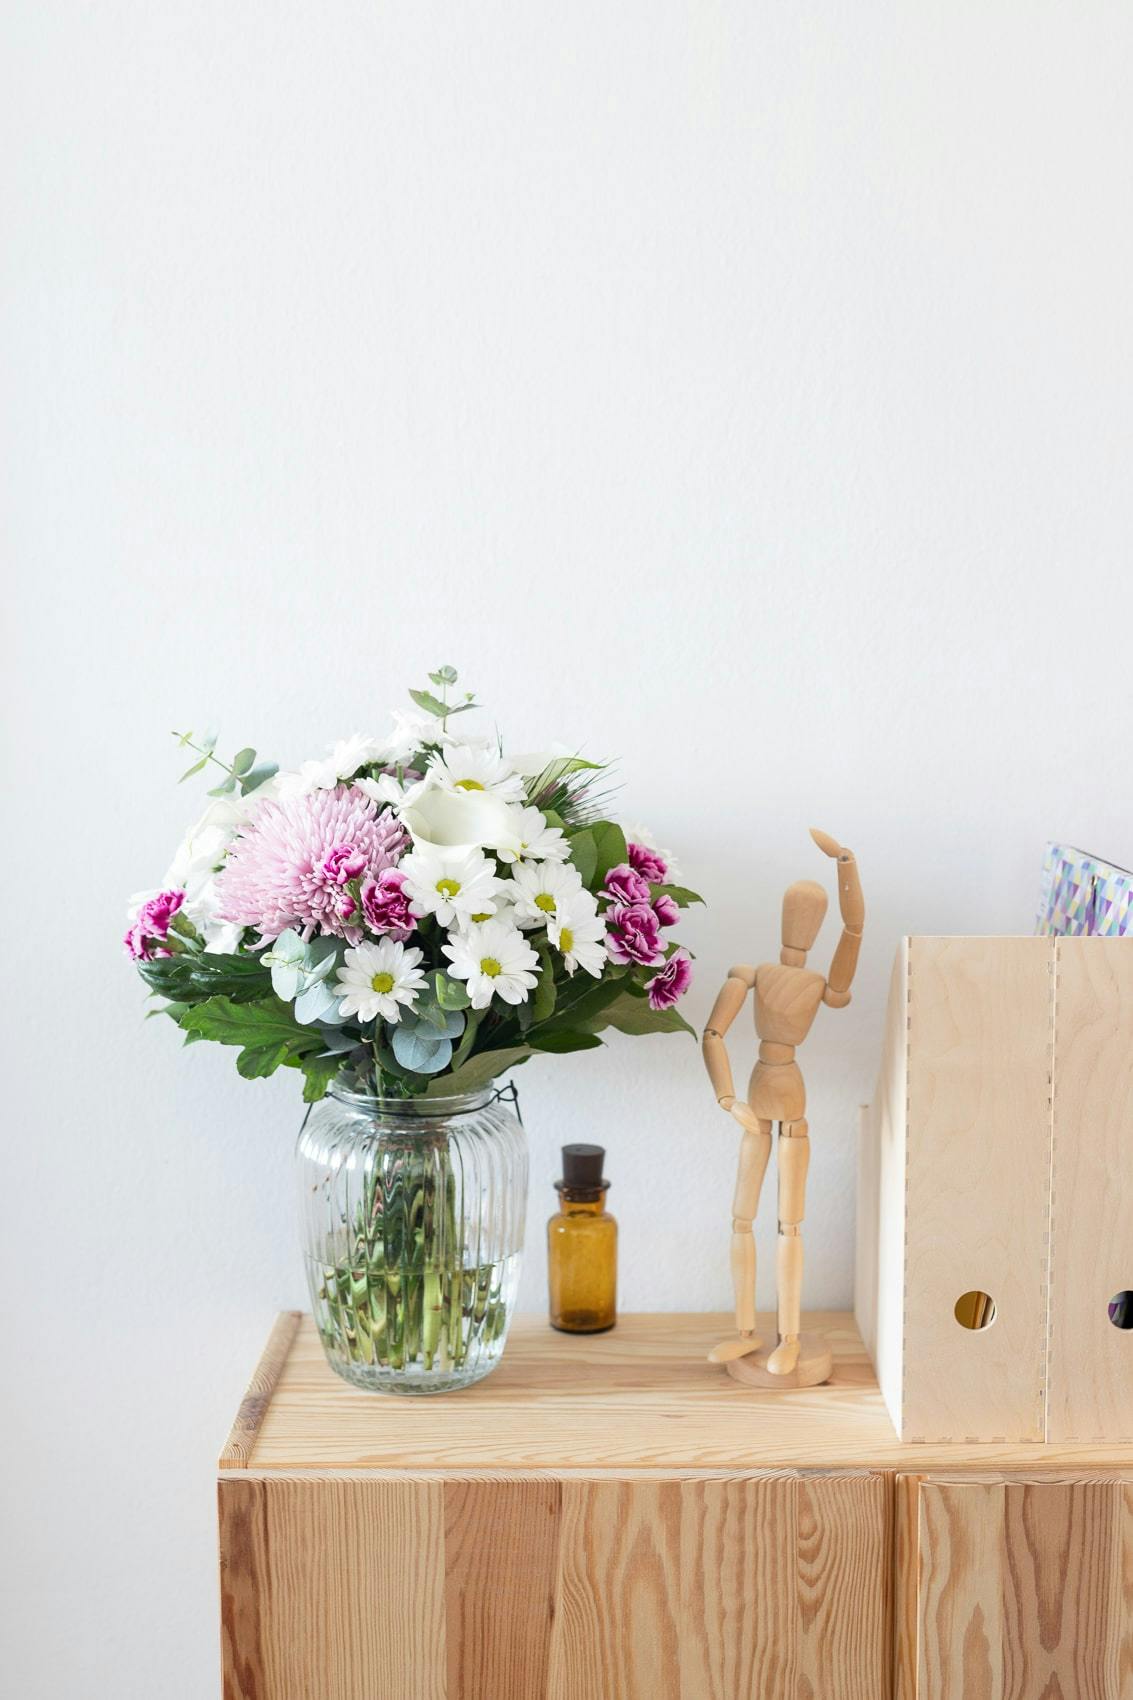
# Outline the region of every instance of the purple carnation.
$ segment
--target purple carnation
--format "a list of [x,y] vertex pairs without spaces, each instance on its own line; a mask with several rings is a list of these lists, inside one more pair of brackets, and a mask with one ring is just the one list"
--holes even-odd
[[649,883],[664,883],[668,874],[668,865],[660,854],[646,846],[632,842],[627,845],[627,854],[630,865]]
[[666,894],[659,894],[652,902],[653,909],[661,926],[666,927],[672,926],[678,923],[680,916],[680,908],[674,899]]
[[687,951],[679,947],[666,961],[658,973],[645,984],[650,1007],[658,1011],[671,1007],[683,996],[690,986],[692,977],[691,960]]
[[606,940],[608,954],[613,962],[650,966],[659,962],[663,955],[658,919],[652,907],[646,902],[626,905],[616,904],[607,912],[605,918],[608,928]]
[[342,937],[355,944],[362,937],[355,900],[343,883],[349,879],[375,879],[399,860],[408,840],[397,818],[355,787],[341,786],[284,800],[263,802],[232,844],[216,884],[219,920],[257,928],[264,943],[293,926],[307,940],[317,932]]
[[605,877],[602,893],[611,903],[626,905],[648,903],[650,896],[649,881],[626,862],[609,869]]
[[335,846],[324,860],[322,871],[328,882],[342,885],[359,876],[366,869],[366,858],[350,844]]
[[416,923],[410,909],[408,896],[405,891],[405,875],[390,867],[375,878],[367,880],[361,890],[362,906],[367,925],[374,933],[387,934],[403,943],[413,931]]
[[129,955],[135,960],[148,961],[158,956],[167,957],[172,953],[159,946],[167,938],[172,917],[182,908],[185,895],[183,889],[161,891],[142,906],[135,921],[125,935],[124,944]]

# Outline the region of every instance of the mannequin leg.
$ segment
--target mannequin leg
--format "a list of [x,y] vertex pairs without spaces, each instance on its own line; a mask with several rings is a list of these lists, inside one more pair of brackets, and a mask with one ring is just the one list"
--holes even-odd
[[756,1350],[761,1343],[754,1333],[755,1316],[756,1251],[753,1227],[771,1149],[771,1122],[760,1120],[758,1128],[745,1131],[742,1140],[733,1206],[730,1257],[734,1294],[736,1324],[739,1340],[722,1343],[709,1354],[711,1361],[723,1362]]
[[809,1160],[808,1124],[804,1118],[781,1125],[778,1149],[778,1211],[779,1219],[777,1255],[778,1313],[779,1344],[768,1359],[768,1369],[774,1374],[790,1374],[798,1365],[803,1263],[803,1245],[800,1228],[804,1213],[806,1179]]

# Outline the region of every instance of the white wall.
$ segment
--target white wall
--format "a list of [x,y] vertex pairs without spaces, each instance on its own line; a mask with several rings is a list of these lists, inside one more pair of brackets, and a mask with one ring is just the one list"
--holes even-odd
[[[520,748],[556,736],[623,759],[626,816],[650,822],[712,904],[685,929],[699,960],[691,1014],[701,1021],[728,962],[775,953],[779,894],[792,877],[830,875],[805,833],[818,823],[858,850],[869,908],[861,979],[848,1012],[822,1012],[807,1050],[813,1145],[807,1284],[815,1305],[850,1300],[854,1107],[870,1092],[889,960],[902,930],[1029,930],[1043,839],[1054,833],[1128,859],[1130,419],[1130,10],[1125,4],[906,0],[859,5],[678,3],[419,5],[12,0],[3,16],[4,547],[10,563],[4,1027],[9,1141],[4,1192],[7,1686],[23,1700],[198,1700],[216,1690],[211,1462],[275,1310],[303,1302],[288,1166],[301,1111],[293,1078],[246,1085],[220,1048],[181,1049],[165,1025],[142,1026],[143,990],[118,952],[125,894],[159,877],[198,795],[179,789],[170,727],[218,721],[226,738],[295,761],[380,718],[431,665],[454,662]],[[519,1077],[534,1155],[527,1305],[543,1303],[542,1225],[563,1140],[596,1137],[609,1146],[627,1308],[723,1307],[736,1127],[715,1110],[692,1041],[614,1040],[607,1052],[531,1065]]]

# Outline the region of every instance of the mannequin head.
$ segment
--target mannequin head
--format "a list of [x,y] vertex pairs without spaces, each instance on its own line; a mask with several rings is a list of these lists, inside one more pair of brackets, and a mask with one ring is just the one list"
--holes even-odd
[[786,891],[783,902],[780,962],[789,966],[804,966],[807,953],[814,943],[826,914],[828,900],[824,888],[815,882],[806,880],[793,883]]

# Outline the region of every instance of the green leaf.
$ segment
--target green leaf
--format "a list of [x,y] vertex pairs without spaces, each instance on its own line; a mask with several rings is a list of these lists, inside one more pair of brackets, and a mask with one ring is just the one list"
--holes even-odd
[[584,886],[589,890],[594,888],[594,877],[597,866],[597,848],[594,833],[588,827],[569,837],[570,859],[578,872]]
[[199,772],[207,765],[209,758],[208,754],[206,754],[191,765],[180,777],[179,783],[183,782],[187,779]]
[[622,986],[617,980],[604,979],[599,981],[577,974],[571,982],[559,987],[555,1015],[548,1025],[551,1031],[571,1030],[597,1031],[605,1024],[604,1015],[609,1006],[623,995]]
[[230,997],[233,1002],[244,1003],[267,997],[271,991],[270,971],[259,957],[232,954],[183,952],[171,957],[137,964],[142,978],[153,991],[177,1003],[198,1004],[212,997],[222,995]]
[[545,1032],[541,1035],[529,1034],[529,1043],[534,1050],[551,1053],[566,1053],[591,1049],[601,1046],[603,1042],[596,1034],[567,1029],[555,1032]]
[[242,1049],[237,1058],[237,1070],[243,1078],[251,1079],[269,1076],[285,1061],[288,1055],[288,1048],[286,1044],[276,1043]]
[[593,877],[595,889],[599,889],[610,869],[627,861],[627,848],[624,833],[615,823],[598,821],[590,829],[594,838],[596,850],[596,865]]
[[447,705],[428,691],[411,689],[409,693],[412,700],[421,708],[439,718],[447,717],[450,711]]
[[456,684],[458,677],[458,672],[450,665],[444,665],[435,672],[429,674],[430,681],[439,687]]
[[631,1036],[637,1036],[662,1032],[686,1032],[697,1038],[695,1031],[675,1008],[658,1011],[653,1010],[646,999],[623,992],[606,1010],[603,1023]]
[[460,1069],[470,1054],[479,1028],[486,1011],[470,1009],[467,1013],[465,1030],[452,1060],[452,1068],[454,1072]]
[[667,883],[652,884],[651,893],[653,897],[664,895],[670,897],[681,907],[687,907],[692,904],[703,904],[704,900],[699,894],[683,886]]
[[391,1044],[394,1055],[403,1066],[418,1074],[433,1075],[447,1067],[453,1055],[452,1041],[443,1035],[430,1036],[419,1028],[411,1028],[400,1022],[392,1031]]
[[283,1046],[287,1055],[299,1056],[323,1049],[321,1036],[316,1029],[304,1027],[297,1022],[290,1007],[273,995],[256,1002],[237,1002],[227,996],[214,996],[187,1011],[179,1023],[184,1029],[220,1043],[256,1050],[274,1046]]
[[442,1010],[455,1011],[466,1010],[471,1003],[465,982],[451,979],[438,969],[432,977],[432,991],[437,1003]]
[[254,767],[240,779],[241,794],[247,795],[257,789],[278,772],[278,764],[270,762],[260,764]]
[[237,777],[230,772],[217,786],[209,789],[206,795],[219,797],[233,793],[237,786]]
[[232,767],[233,774],[240,776],[248,772],[254,765],[256,753],[255,748],[247,747],[240,750],[233,758]]
[[330,1081],[334,1079],[342,1066],[343,1059],[341,1055],[317,1055],[303,1057],[299,1064],[305,1076],[303,1095],[303,1101],[307,1103],[317,1102],[325,1096]]
[[554,965],[548,948],[544,945],[537,948],[540,961],[538,981],[530,1001],[531,1019],[534,1025],[549,1019],[553,1012],[557,1001],[557,989],[554,977]]
[[478,1090],[533,1055],[531,1046],[521,1045],[498,1050],[480,1052],[449,1073],[433,1078],[425,1092],[426,1097],[448,1096]]

